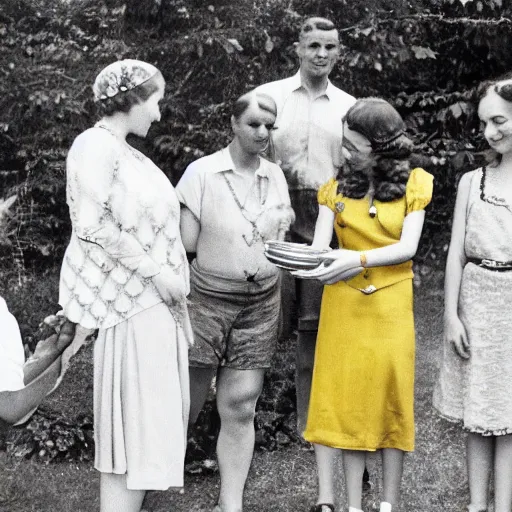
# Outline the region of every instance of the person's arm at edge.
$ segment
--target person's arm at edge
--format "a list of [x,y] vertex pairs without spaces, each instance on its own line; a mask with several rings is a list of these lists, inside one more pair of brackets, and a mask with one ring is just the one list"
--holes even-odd
[[60,374],[61,359],[57,357],[50,366],[31,381],[22,389],[14,391],[4,391],[0,392],[0,419],[9,424],[15,424],[32,410],[39,406],[47,395],[54,387]]

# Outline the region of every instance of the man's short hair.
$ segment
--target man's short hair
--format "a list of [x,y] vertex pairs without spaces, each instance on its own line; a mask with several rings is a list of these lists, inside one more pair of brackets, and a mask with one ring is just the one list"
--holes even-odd
[[336,30],[334,23],[328,19],[320,17],[310,17],[305,20],[302,25],[300,30],[299,39],[300,40],[310,32],[317,30],[329,31]]

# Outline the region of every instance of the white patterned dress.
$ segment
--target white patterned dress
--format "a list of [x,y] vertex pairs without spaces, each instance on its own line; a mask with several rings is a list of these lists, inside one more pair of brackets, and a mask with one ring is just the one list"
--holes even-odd
[[500,271],[486,269],[471,260],[488,259],[501,262],[512,262],[512,197],[505,195],[497,180],[497,171],[493,168],[473,170],[466,215],[465,250],[468,261],[463,271],[459,300],[459,315],[467,333],[470,346],[470,358],[466,360],[457,355],[452,345],[445,343],[440,374],[434,393],[434,406],[445,418],[462,423],[466,430],[484,435],[497,435],[512,434],[512,270]]
[[94,420],[96,449],[95,467],[102,472],[127,475],[127,488],[132,489],[164,489],[183,485],[184,458],[189,407],[188,354],[191,330],[186,305],[170,308],[164,303],[151,279],[163,267],[170,268],[188,287],[189,269],[179,230],[179,203],[171,183],[150,160],[104,128],[94,127],[79,135],[74,142],[67,159],[67,197],[73,229],[61,270],[59,302],[68,318],[84,327],[99,330],[94,350]]

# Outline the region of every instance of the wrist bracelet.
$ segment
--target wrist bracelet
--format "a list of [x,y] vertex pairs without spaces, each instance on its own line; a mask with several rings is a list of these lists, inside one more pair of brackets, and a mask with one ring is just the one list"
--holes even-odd
[[360,263],[363,268],[365,268],[367,264],[367,258],[365,253],[364,252],[360,252]]

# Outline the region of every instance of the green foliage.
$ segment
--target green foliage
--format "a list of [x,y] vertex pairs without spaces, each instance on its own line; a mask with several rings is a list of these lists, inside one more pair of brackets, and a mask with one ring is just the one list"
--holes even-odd
[[91,459],[94,452],[93,423],[90,417],[85,416],[72,423],[66,421],[59,417],[39,410],[24,429],[12,429],[6,443],[8,452],[12,457],[25,458],[36,457],[38,461],[49,462],[69,459],[82,461]]
[[391,100],[402,113],[417,142],[424,167],[436,176],[436,196],[428,217],[421,257],[424,263],[446,245],[457,176],[481,162],[485,145],[478,133],[471,90],[479,81],[512,68],[511,7],[498,0],[410,0],[371,0],[363,3],[353,0],[243,0],[239,2],[184,0],[77,0],[66,2],[59,0],[4,0],[0,9],[0,70],[4,79],[0,84],[0,196],[19,195],[0,245],[0,258],[21,268],[28,264],[60,261],[70,230],[65,196],[65,155],[74,137],[97,120],[90,87],[99,69],[116,58],[133,57],[156,63],[167,79],[169,93],[164,101],[162,122],[153,128],[147,141],[134,140],[135,144],[155,160],[175,184],[189,162],[220,147],[229,140],[229,104],[243,92],[265,82],[294,74],[298,64],[293,44],[303,16],[311,14],[329,16],[341,30],[342,55],[331,81],[356,96],[377,95]]

